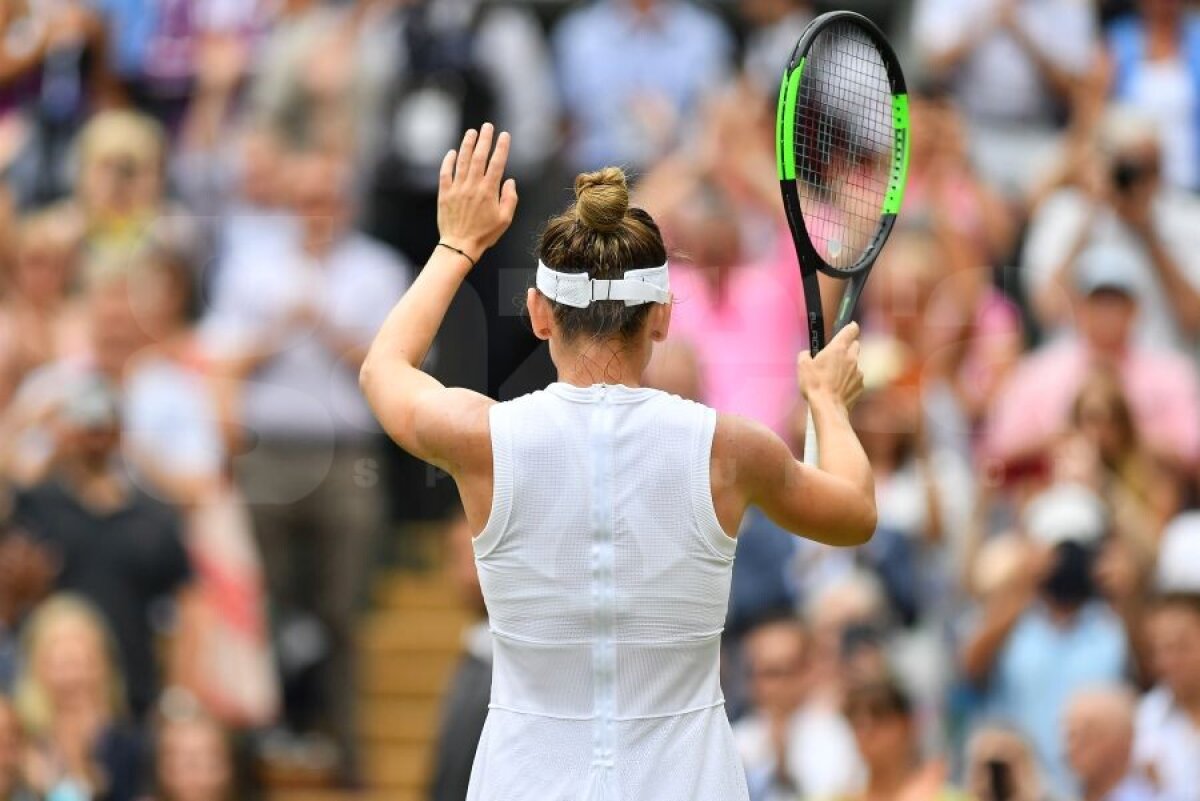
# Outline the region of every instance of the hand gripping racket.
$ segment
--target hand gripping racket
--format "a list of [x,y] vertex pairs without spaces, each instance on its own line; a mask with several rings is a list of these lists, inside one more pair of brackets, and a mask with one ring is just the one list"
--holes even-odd
[[[897,56],[877,25],[855,12],[839,11],[820,15],[805,29],[784,72],[777,110],[777,164],[784,206],[798,256],[807,310],[810,349],[814,357],[825,345],[825,326],[818,279],[819,272],[848,281],[832,328],[835,333],[849,322],[870,271],[892,229],[902,202],[907,173],[909,117],[906,83]],[[811,410],[808,415],[804,462],[815,465],[819,454]]]

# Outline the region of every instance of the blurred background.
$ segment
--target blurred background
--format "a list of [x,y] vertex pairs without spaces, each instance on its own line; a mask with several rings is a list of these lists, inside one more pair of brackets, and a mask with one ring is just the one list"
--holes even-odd
[[444,381],[508,399],[554,379],[521,313],[540,222],[570,202],[574,173],[616,163],[636,176],[635,199],[660,221],[673,255],[674,325],[645,378],[654,386],[762,420],[800,450],[803,426],[793,362],[805,339],[803,297],[776,184],[773,135],[775,88],[792,46],[813,15],[839,6],[871,15],[895,42],[911,82],[913,140],[906,206],[860,306],[868,392],[853,414],[877,473],[880,528],[868,547],[838,552],[790,537],[752,510],[742,525],[724,648],[725,694],[754,801],[861,799],[865,801],[1194,801],[1200,798],[1200,349],[1200,15],[1185,0],[875,0],[868,2],[633,0],[0,0],[0,798],[331,801],[357,795],[398,801],[463,799],[490,688],[490,637],[453,481],[385,443],[357,389],[357,368],[374,332],[435,245],[436,165],[465,129],[489,119],[510,132],[522,203],[514,228],[481,262],[456,300],[427,367]]

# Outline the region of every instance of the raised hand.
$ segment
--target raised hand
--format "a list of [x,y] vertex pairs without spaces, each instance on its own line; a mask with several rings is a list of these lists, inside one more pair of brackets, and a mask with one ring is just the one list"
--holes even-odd
[[451,150],[443,160],[439,178],[438,225],[441,242],[463,252],[474,262],[499,239],[512,222],[518,202],[515,179],[502,180],[512,140],[507,132],[496,137],[493,151],[494,127],[488,122],[477,132],[473,129],[466,132],[459,150]]
[[819,395],[832,397],[848,408],[852,407],[864,390],[864,379],[858,364],[860,346],[858,323],[852,322],[837,334],[815,358],[806,351],[801,354],[798,360],[798,376],[800,388],[806,399],[810,400]]

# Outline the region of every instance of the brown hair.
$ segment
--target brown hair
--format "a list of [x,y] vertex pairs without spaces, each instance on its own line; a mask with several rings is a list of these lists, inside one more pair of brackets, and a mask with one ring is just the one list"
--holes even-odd
[[[666,262],[666,249],[659,228],[647,212],[629,206],[629,193],[625,173],[619,168],[609,167],[599,171],[578,175],[575,184],[576,201],[565,212],[549,220],[540,238],[538,256],[549,268],[566,273],[587,273],[593,278],[620,279],[627,270],[655,267]],[[552,302],[555,318],[567,340],[582,335],[597,339],[631,338],[643,327],[652,304],[628,306],[622,301],[596,301],[585,309]]]
[[876,715],[885,714],[911,718],[913,714],[912,700],[905,690],[893,677],[883,679],[863,681],[852,684],[846,693],[843,705],[845,715],[849,717],[861,711],[868,711]]
[[[1079,427],[1083,421],[1084,402],[1090,395],[1099,394],[1104,401],[1113,423],[1119,431],[1124,452],[1118,456],[1126,457],[1138,447],[1138,431],[1127,396],[1120,379],[1113,371],[1103,368],[1093,368],[1086,377],[1076,395],[1071,408],[1071,421],[1074,426]],[[1108,467],[1115,469],[1122,466],[1109,463]]]

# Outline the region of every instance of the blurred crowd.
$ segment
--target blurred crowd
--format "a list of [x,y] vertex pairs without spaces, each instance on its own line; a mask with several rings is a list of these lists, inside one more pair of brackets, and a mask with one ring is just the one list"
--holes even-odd
[[[860,304],[867,392],[853,414],[876,471],[880,528],[868,547],[840,552],[791,538],[752,510],[740,535],[723,662],[727,701],[754,801],[1195,801],[1200,798],[1200,15],[1186,0],[914,0],[907,2],[596,0],[583,4],[472,0],[0,0],[0,799],[225,801],[253,795],[261,763],[292,760],[353,789],[365,781],[356,741],[354,628],[380,562],[406,558],[406,523],[450,520],[451,563],[474,608],[484,614],[451,481],[386,446],[357,388],[358,366],[374,332],[436,243],[436,166],[466,128],[488,119],[514,134],[511,167],[523,194],[516,225],[457,298],[428,367],[443,380],[507,399],[553,379],[549,362],[518,313],[539,222],[567,202],[574,172],[619,163],[636,175],[635,199],[658,219],[672,251],[673,327],[646,375],[649,384],[763,421],[801,450],[804,418],[793,363],[805,340],[804,301],[775,175],[774,106],[780,71],[806,22],[835,5],[870,13],[896,42],[909,77],[914,134],[903,214]],[[485,621],[469,633],[443,712],[430,798],[461,800],[488,697],[489,641]]]

